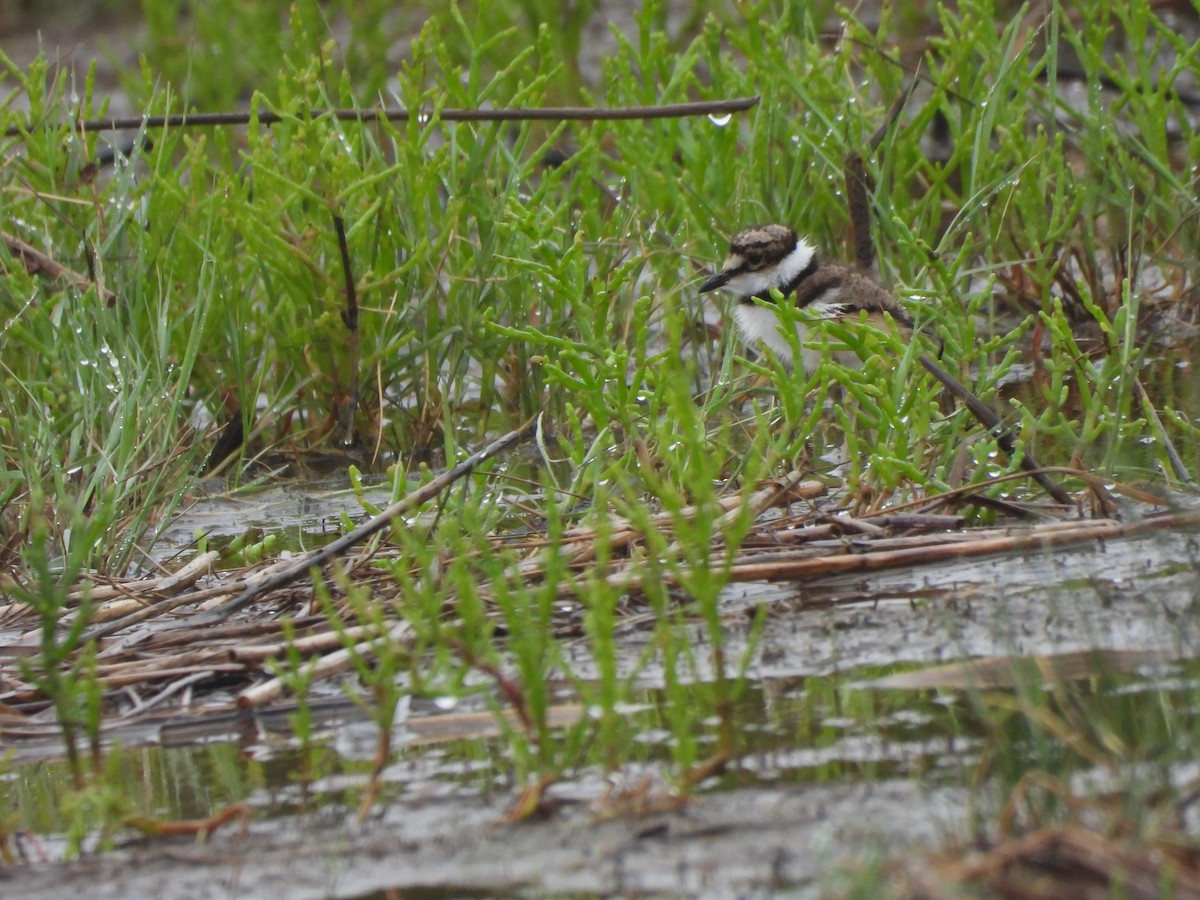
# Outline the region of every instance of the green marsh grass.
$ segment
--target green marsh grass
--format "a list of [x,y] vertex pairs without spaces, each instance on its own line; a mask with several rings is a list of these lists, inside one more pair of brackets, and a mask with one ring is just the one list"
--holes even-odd
[[282,626],[285,649],[282,659],[268,661],[267,670],[282,680],[295,703],[295,708],[287,717],[297,748],[298,762],[293,776],[300,786],[303,797],[307,798],[309,786],[325,773],[322,763],[330,756],[314,741],[313,713],[309,695],[317,659],[304,659],[295,647],[295,627],[291,619],[285,619]]
[[[18,661],[23,677],[52,704],[75,789],[86,789],[91,775],[102,775],[101,730],[101,690],[96,677],[95,646],[84,642],[84,631],[89,621],[91,608],[90,589],[85,587],[78,602],[71,602],[72,586],[82,581],[97,545],[103,540],[110,524],[101,514],[89,516],[76,510],[72,518],[65,556],[57,556],[51,525],[39,509],[31,517],[28,542],[22,555],[26,578],[8,584],[7,592],[15,602],[31,608],[40,620],[37,635],[37,649],[31,658]],[[33,500],[41,501],[41,491],[33,490]],[[81,757],[81,747],[87,747],[88,758]]]
[[[727,334],[718,343],[696,326],[702,308],[693,287],[724,253],[729,234],[764,220],[789,222],[846,257],[848,214],[842,160],[863,149],[910,78],[895,47],[915,12],[898,8],[875,32],[850,19],[837,41],[798,3],[761,4],[745,12],[700,2],[669,38],[664,3],[648,2],[598,71],[584,71],[584,2],[542,25],[549,7],[539,1],[449,6],[415,24],[390,16],[388,3],[145,3],[144,63],[126,89],[147,112],[221,108],[271,109],[285,120],[243,129],[166,129],[111,170],[88,175],[98,139],[72,126],[104,111],[91,83],[70,84],[42,59],[23,71],[7,62],[0,90],[12,90],[29,107],[0,106],[0,126],[31,124],[7,139],[0,171],[5,229],[85,275],[93,273],[117,302],[107,307],[103,294],[30,276],[10,253],[0,289],[0,546],[28,546],[7,564],[24,588],[48,603],[84,572],[123,573],[141,565],[141,552],[195,485],[214,426],[240,416],[247,441],[228,479],[250,478],[256,457],[336,446],[353,410],[353,431],[363,466],[393,462],[397,491],[422,460],[459,458],[466,447],[541,413],[544,464],[518,503],[479,473],[390,533],[402,556],[376,564],[392,578],[395,608],[355,594],[357,619],[403,615],[415,639],[383,664],[357,668],[361,689],[387,681],[395,690],[432,695],[487,694],[524,710],[506,737],[514,784],[530,785],[598,760],[617,768],[626,757],[629,731],[618,710],[635,695],[612,635],[623,599],[596,567],[580,576],[552,562],[539,582],[513,578],[519,554],[489,536],[505,517],[523,517],[557,540],[567,528],[592,523],[606,560],[608,515],[616,514],[645,533],[646,606],[655,617],[652,655],[663,665],[677,784],[717,750],[735,756],[739,742],[732,723],[747,660],[724,658],[719,598],[729,557],[751,524],[746,513],[685,518],[688,506],[715,512],[718,497],[792,467],[813,443],[852,451],[845,484],[861,497],[901,498],[984,481],[1014,465],[962,410],[941,410],[912,350],[883,335],[826,330],[868,358],[864,378],[826,362],[806,380],[767,359],[751,361]],[[1195,54],[1153,16],[1149,2],[1086,4],[1079,17],[1054,6],[1030,28],[1026,9],[997,26],[997,5],[983,0],[937,8],[936,33],[920,59],[921,87],[866,161],[879,266],[920,324],[945,343],[944,364],[1003,414],[1006,423],[1047,465],[1078,460],[1114,481],[1149,476],[1173,484],[1160,436],[1135,398],[1132,376],[1153,357],[1172,351],[1146,342],[1138,321],[1163,312],[1139,279],[1152,269],[1180,287],[1196,277],[1197,199],[1182,159],[1195,159],[1198,138],[1165,73],[1135,53],[1116,59],[1098,49],[1112,26],[1134,44],[1172,48],[1178,70],[1195,73]],[[759,94],[751,112],[725,119],[592,123],[442,123],[437,110],[481,106],[543,106],[568,100],[615,106]],[[585,611],[582,635],[599,678],[575,678],[552,619],[567,579]],[[1193,472],[1198,467],[1197,425],[1181,393],[1152,396],[1168,436]],[[549,678],[561,675],[595,709],[566,732],[551,732]],[[396,103],[426,113],[404,122],[361,125],[314,115],[314,110]],[[361,314],[356,341],[341,318],[347,301],[333,217],[344,221]],[[1074,47],[1087,102],[1068,103],[1059,42]],[[86,651],[54,637],[42,662],[69,657],[86,684]],[[1004,383],[1029,362],[1038,374],[1014,397]],[[391,687],[370,702],[379,702],[381,730],[393,720]],[[946,153],[934,159],[924,144],[930,131],[943,129]],[[348,43],[337,45],[330,30],[352,8]],[[387,54],[397,34],[414,34],[397,63]],[[684,625],[699,622],[706,643],[691,642]],[[655,584],[654,573],[671,573],[680,589]],[[48,694],[70,701],[68,688],[46,682]],[[62,707],[64,722],[82,722],[80,709]],[[74,525],[77,510],[103,529]],[[547,151],[564,150],[565,162],[548,165]],[[668,531],[651,514],[675,516]]]

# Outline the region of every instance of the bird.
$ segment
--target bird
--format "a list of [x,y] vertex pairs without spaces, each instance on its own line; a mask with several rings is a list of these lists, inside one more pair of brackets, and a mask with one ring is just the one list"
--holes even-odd
[[[808,310],[823,318],[855,320],[864,310],[868,321],[876,327],[888,329],[887,318],[907,337],[915,330],[912,318],[896,298],[861,269],[823,261],[814,246],[788,225],[770,224],[747,228],[732,237],[730,251],[719,271],[699,285],[701,295],[722,288],[737,296],[733,317],[743,339],[752,346],[763,343],[789,368],[794,368],[793,346],[781,331],[781,316],[768,305],[776,304],[772,289],[801,309]],[[802,367],[810,375],[822,359],[819,350],[804,347],[804,327],[798,321],[796,338],[802,352]],[[836,354],[838,361],[850,367],[861,364],[855,355]]]
[[[889,320],[906,339],[917,333],[914,321],[897,298],[868,275],[865,269],[820,261],[816,248],[787,225],[769,224],[746,229],[732,237],[730,251],[719,271],[700,284],[699,294],[723,288],[737,296],[734,318],[743,339],[754,347],[761,341],[789,368],[794,368],[793,346],[782,333],[782,319],[774,307],[773,289],[785,299],[824,318],[865,318],[875,326],[887,328]],[[980,398],[924,353],[917,354],[917,361],[941,384],[948,397],[962,401],[996,438],[999,448],[1011,456],[1016,453],[1016,438]],[[1019,463],[1059,504],[1070,508],[1074,502],[1070,494],[1042,470],[1026,446]],[[797,321],[796,344],[800,346],[805,374],[812,375],[822,359],[819,351],[804,347],[804,326]],[[847,367],[860,365],[858,358],[838,352],[837,361]],[[941,359],[944,341],[927,334]],[[842,457],[849,459],[848,442]]]

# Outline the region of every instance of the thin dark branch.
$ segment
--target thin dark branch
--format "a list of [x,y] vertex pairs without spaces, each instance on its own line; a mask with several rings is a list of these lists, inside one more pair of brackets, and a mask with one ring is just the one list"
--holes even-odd
[[918,78],[920,74],[920,66],[919,64],[913,78],[906,89],[894,99],[883,120],[868,140],[867,145],[872,155],[876,152],[889,131],[899,119],[901,112],[911,98],[918,83]]
[[468,474],[485,461],[530,438],[534,433],[537,419],[533,419],[520,428],[506,434],[409,494],[367,522],[324,547],[303,555],[281,571],[249,584],[238,597],[219,607],[190,620],[188,626],[224,621],[228,616],[252,602],[259,595],[287,584],[297,579],[389,526],[397,517],[419,507]]
[[355,442],[354,423],[359,397],[359,313],[355,281],[347,239],[344,221],[340,215],[334,214],[332,218],[338,241],[346,292],[346,307],[342,314],[342,319],[349,332],[350,361],[349,366],[349,399],[343,411],[345,434],[343,441],[346,446],[352,446]]
[[1176,449],[1139,377],[1135,375],[1133,381],[1134,392],[1139,400],[1155,434],[1162,445],[1174,475],[1181,482],[1188,485],[1194,484],[1194,480]]
[[[759,96],[650,106],[600,108],[590,107],[547,107],[543,108],[410,110],[401,108],[361,109],[316,109],[307,113],[283,115],[269,110],[208,113],[186,113],[157,116],[137,116],[79,121],[74,128],[86,132],[97,132],[171,127],[245,125],[254,120],[263,125],[277,124],[289,119],[330,117],[349,122],[406,121],[415,116],[427,119],[461,122],[639,120],[726,114],[748,110],[759,102]],[[30,122],[23,125],[10,127],[5,133],[5,137],[18,137],[35,128],[35,123]]]
[[[943,386],[948,392],[963,402],[971,412],[989,431],[996,439],[998,445],[1009,457],[1016,456],[1016,444],[1014,436],[1004,427],[999,418],[983,401],[942,368],[924,355],[919,355],[918,360]],[[1038,482],[1057,503],[1068,507],[1074,504],[1070,494],[1044,472],[1029,449],[1025,448],[1020,460],[1020,465],[1034,480]]]

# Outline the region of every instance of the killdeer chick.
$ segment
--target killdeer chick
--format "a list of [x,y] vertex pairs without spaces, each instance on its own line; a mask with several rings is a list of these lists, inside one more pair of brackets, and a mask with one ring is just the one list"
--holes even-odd
[[[886,330],[888,317],[906,336],[913,331],[913,320],[894,296],[859,269],[820,261],[814,247],[785,225],[773,224],[746,229],[732,238],[730,252],[719,272],[705,281],[698,290],[702,294],[722,287],[738,297],[733,316],[743,339],[754,347],[761,341],[789,367],[794,365],[792,346],[781,330],[780,313],[754,301],[773,304],[772,287],[797,306],[825,318],[845,318],[856,322],[863,310],[873,325]],[[820,363],[820,351],[804,347],[804,327],[797,322],[797,342],[801,347],[803,368],[810,373]],[[852,354],[836,355],[844,365],[855,366],[861,362]]]

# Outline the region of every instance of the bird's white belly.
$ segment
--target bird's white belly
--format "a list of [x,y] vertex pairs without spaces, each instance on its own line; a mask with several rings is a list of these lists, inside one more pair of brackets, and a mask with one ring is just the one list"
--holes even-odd
[[[760,342],[769,348],[784,362],[790,365],[793,359],[792,347],[782,332],[780,319],[773,310],[756,304],[738,303],[733,310],[735,322],[744,341],[752,347],[757,347]],[[798,344],[803,342],[803,328],[796,322],[796,337]]]
[[[749,346],[756,348],[761,344],[766,346],[788,367],[794,367],[794,357],[792,347],[784,333],[780,319],[771,308],[751,303],[739,303],[733,309],[734,319],[741,337]],[[804,346],[808,338],[807,331],[800,322],[795,322],[796,343],[800,348],[804,373],[811,374],[820,365],[823,355],[819,348]],[[856,368],[862,363],[850,350],[833,353],[833,358],[844,366]],[[835,303],[810,306],[816,313],[833,315],[842,309]]]

